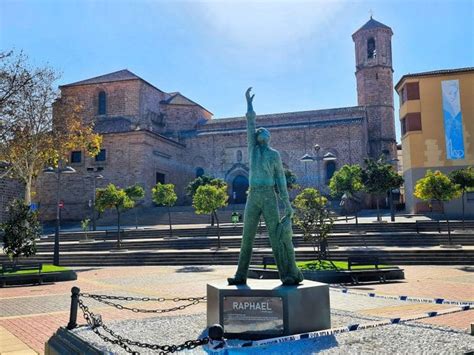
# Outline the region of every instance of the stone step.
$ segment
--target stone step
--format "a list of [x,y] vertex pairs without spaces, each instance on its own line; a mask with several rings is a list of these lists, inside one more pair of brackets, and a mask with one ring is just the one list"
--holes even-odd
[[[238,250],[216,251],[202,251],[189,253],[177,252],[148,252],[99,254],[95,253],[73,254],[61,254],[61,265],[70,266],[98,266],[169,265],[203,265],[224,264],[229,265],[236,264],[238,260]],[[412,250],[390,251],[369,250],[363,252],[371,255],[378,256],[382,262],[388,264],[411,265],[474,265],[474,250],[458,250],[444,249],[442,250]],[[331,251],[332,260],[347,260],[347,256],[360,255],[361,250]],[[310,260],[315,259],[316,254],[312,251],[296,249],[297,260]],[[263,251],[255,250],[253,256],[252,264],[260,264],[263,256],[272,255],[270,250]],[[52,253],[38,255],[28,259],[32,261],[45,262],[52,262]],[[0,256],[2,263],[8,259],[4,256]]]

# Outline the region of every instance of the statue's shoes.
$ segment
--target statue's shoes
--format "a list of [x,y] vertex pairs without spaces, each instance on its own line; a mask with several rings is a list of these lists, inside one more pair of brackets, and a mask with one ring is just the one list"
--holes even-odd
[[235,276],[237,277],[232,278],[228,278],[227,281],[228,281],[228,285],[242,285],[246,284],[246,278],[242,278]]
[[302,281],[302,279],[291,277],[286,277],[282,280],[282,284],[285,285],[297,285],[301,283]]

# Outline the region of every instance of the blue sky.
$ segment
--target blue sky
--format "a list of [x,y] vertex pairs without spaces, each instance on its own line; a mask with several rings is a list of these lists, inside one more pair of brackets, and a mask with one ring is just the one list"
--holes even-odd
[[[35,65],[50,64],[63,73],[58,85],[76,81],[126,68],[165,91],[179,91],[212,111],[216,118],[243,115],[245,108],[243,93],[248,86],[254,86],[256,112],[262,114],[350,106],[357,105],[354,70],[354,47],[351,34],[367,21],[372,10],[373,18],[393,28],[394,84],[405,73],[474,65],[474,0],[410,1],[405,0],[363,1],[190,1],[98,0],[94,1],[54,0],[31,1],[1,0],[0,5],[0,49],[24,49]],[[395,97],[396,108],[399,100]]]

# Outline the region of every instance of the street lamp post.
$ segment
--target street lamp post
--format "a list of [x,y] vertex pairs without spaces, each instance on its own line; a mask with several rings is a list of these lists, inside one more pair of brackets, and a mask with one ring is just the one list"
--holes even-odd
[[[390,202],[390,206],[391,222],[395,222],[395,213],[393,199],[393,188],[390,188],[389,195]],[[396,164],[400,161],[399,160],[398,158],[394,158],[389,161],[392,165]]]
[[54,240],[53,263],[54,265],[59,266],[59,242],[60,220],[60,192],[61,174],[69,174],[77,172],[75,169],[69,166],[61,167],[61,161],[57,168],[49,167],[43,170],[44,173],[49,174],[55,174],[57,182],[56,201],[56,215],[55,236]]
[[317,144],[315,144],[314,149],[317,155],[313,156],[312,156],[308,154],[304,154],[300,159],[300,161],[305,163],[310,162],[316,161],[317,163],[318,179],[318,189],[320,193],[321,194],[322,194],[321,183],[321,173],[320,162],[323,161],[333,161],[337,160],[336,156],[332,153],[328,152],[321,156],[321,147]]

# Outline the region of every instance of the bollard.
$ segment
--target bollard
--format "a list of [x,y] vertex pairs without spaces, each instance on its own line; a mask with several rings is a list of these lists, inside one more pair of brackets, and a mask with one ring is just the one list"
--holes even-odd
[[71,298],[70,317],[69,322],[66,329],[70,330],[74,329],[77,325],[77,315],[79,296],[80,290],[79,288],[75,286],[71,288]]
[[474,323],[471,323],[470,326],[470,334],[474,336]]

